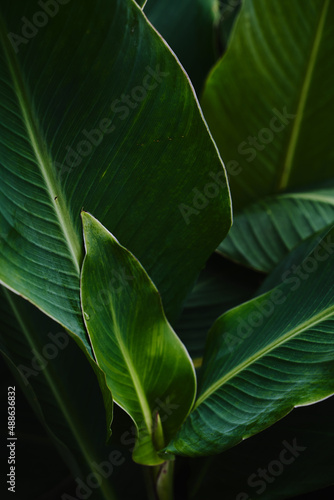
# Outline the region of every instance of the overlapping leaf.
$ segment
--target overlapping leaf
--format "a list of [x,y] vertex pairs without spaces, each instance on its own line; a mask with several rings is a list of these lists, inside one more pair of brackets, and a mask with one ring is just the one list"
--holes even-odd
[[[311,406],[296,409],[273,426],[254,437],[227,451],[215,457],[209,457],[191,462],[191,476],[189,482],[189,498],[199,500],[216,498],[216,491],[224,491],[227,498],[242,500],[247,498],[267,500],[284,500],[331,485],[333,481],[334,449],[334,431],[333,427],[334,407],[334,398],[332,397],[325,401]],[[324,498],[326,493],[318,492],[315,496],[320,494]]]
[[226,313],[218,319],[209,334],[207,347],[200,376],[198,395],[193,411],[168,449],[169,451],[192,456],[217,453],[266,428],[285,415],[296,405],[304,405],[318,401],[334,392],[334,299],[333,232],[331,232],[305,261],[301,267],[293,270],[291,275],[278,287]]
[[252,268],[269,273],[278,263],[286,255],[301,242],[320,231],[331,227],[334,223],[334,181],[329,181],[324,184],[310,189],[276,194],[248,205],[235,216],[233,226],[227,237],[218,247],[218,251],[234,260]]
[[[52,12],[34,2],[4,0],[0,8],[0,164],[2,181],[0,193],[0,280],[8,287],[25,297],[80,338],[91,355],[90,346],[81,317],[79,291],[79,274],[83,253],[80,211],[83,207],[93,212],[143,263],[159,288],[169,317],[173,317],[204,262],[230,226],[230,206],[223,168],[186,77],[175,58],[147,21],[140,8],[131,0],[101,0],[83,3],[76,1],[55,6]],[[220,175],[220,190],[216,197],[187,224],[179,208],[181,204],[192,205],[195,187],[201,192],[211,180],[210,173]]]
[[138,439],[133,456],[135,461],[148,465],[164,463],[157,452],[163,448],[175,434],[192,407],[195,395],[196,383],[194,369],[190,358],[185,348],[174,332],[164,316],[160,297],[154,285],[141,265],[130,252],[120,245],[114,237],[92,216],[84,212],[82,214],[86,252],[82,270],[81,284],[82,306],[87,329],[98,364],[106,375],[107,385],[112,391],[114,399],[133,419],[138,429]]
[[331,125],[334,108],[333,88],[334,84],[333,57],[334,41],[332,34],[332,22],[334,14],[334,4],[329,0],[303,0],[271,2],[266,0],[244,0],[226,55],[216,65],[207,81],[202,100],[203,110],[211,130],[224,159],[229,175],[235,210],[252,202],[285,189],[298,187],[333,177],[334,151],[331,130]]

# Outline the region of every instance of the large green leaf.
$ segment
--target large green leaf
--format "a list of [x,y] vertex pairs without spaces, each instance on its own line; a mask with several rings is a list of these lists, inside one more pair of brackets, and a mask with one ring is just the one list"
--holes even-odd
[[[334,398],[332,397],[323,402],[294,410],[286,417],[256,436],[225,452],[215,457],[209,457],[191,461],[191,475],[189,479],[189,498],[199,500],[205,499],[210,500],[217,498],[217,491],[223,491],[226,499],[247,500],[260,498],[264,500],[284,500],[310,491],[314,491],[333,484],[334,448],[334,430],[333,426],[334,408]],[[316,492],[314,498],[326,498],[320,492]]]
[[218,36],[216,30],[219,19],[219,0],[148,0],[144,10],[145,13],[154,26],[165,39],[174,51],[186,70],[194,86],[198,93],[201,91],[208,73],[211,68],[216,61],[218,56]]
[[[75,492],[80,480],[89,487],[87,483],[95,484],[94,479],[90,480],[92,473],[101,476],[102,482],[100,488],[92,488],[94,500],[111,500],[115,498],[135,498],[147,500],[141,467],[131,460],[131,453],[135,439],[135,430],[130,418],[116,405],[111,437],[106,446],[104,405],[96,378],[85,357],[73,341],[57,324],[26,301],[9,292],[10,304],[6,299],[0,286],[0,313],[1,333],[0,350],[12,370],[9,381],[5,379],[1,370],[1,380],[3,389],[16,383],[16,428],[18,441],[17,458],[17,471],[21,473],[17,486],[17,498],[28,500],[41,500],[44,487],[58,484],[58,497],[55,491],[42,498],[52,500],[80,498]],[[55,449],[58,449],[65,463],[60,472],[53,467],[59,459]],[[51,438],[47,439],[33,413],[34,412]],[[3,449],[2,457],[7,461],[7,451]],[[39,355],[43,359],[40,366],[36,359]],[[31,406],[24,405],[24,395]],[[62,472],[67,481],[60,481]],[[59,344],[59,349],[55,353],[57,347],[53,339]],[[98,464],[102,464],[102,474]],[[129,474],[133,480],[128,482]],[[72,482],[68,467],[72,473]]]
[[334,14],[334,3],[329,0],[282,0],[278,2],[265,0],[244,0],[226,55],[219,61],[207,80],[202,101],[203,111],[225,162],[229,176],[234,207],[238,209],[253,201],[285,189],[297,187],[333,177],[334,151],[331,130],[332,117],[334,113],[334,71],[332,54],[334,50],[334,38],[331,33]]
[[[107,460],[111,450],[105,446],[106,427],[104,406],[95,374],[84,355],[69,336],[55,323],[27,302],[2,287],[0,287],[0,310],[1,332],[0,351],[22,389],[32,408],[47,431],[57,449],[74,476],[85,482],[89,473],[96,472],[95,465]],[[101,500],[111,500],[115,498],[110,480],[101,477],[101,486],[93,498]],[[31,498],[27,493],[22,491],[23,498]],[[18,437],[22,429],[17,427]],[[18,483],[19,495],[22,487]],[[44,460],[44,456],[40,455],[40,460]]]
[[332,233],[330,233],[303,263],[301,268],[297,269],[278,287],[226,313],[217,320],[210,332],[199,381],[198,397],[192,412],[168,449],[169,451],[192,456],[217,453],[266,428],[285,415],[296,405],[304,405],[318,401],[334,392],[334,270]]
[[233,226],[227,237],[218,247],[218,251],[238,262],[255,269],[266,272],[271,271],[278,263],[286,255],[302,241],[325,228],[330,228],[334,223],[334,181],[330,180],[320,186],[302,190],[279,193],[250,204],[239,212],[235,217]]
[[[133,419],[138,429],[138,440],[133,456],[135,461],[149,465],[164,463],[156,452],[165,446],[175,434],[190,410],[194,401],[196,384],[194,368],[186,350],[165,318],[160,297],[157,290],[144,269],[133,255],[127,250],[92,216],[84,212],[82,214],[86,252],[82,270],[81,284],[82,306],[86,325],[98,364],[106,375],[107,383],[112,391],[114,399]],[[115,285],[115,271],[126,277],[122,285]]]
[[[100,0],[85,3],[74,1],[50,9],[34,2],[4,0],[0,8],[0,164],[2,180],[0,206],[0,281],[25,297],[80,338],[90,353],[90,346],[80,313],[79,274],[83,253],[80,210],[84,207],[94,213],[142,262],[159,288],[169,317],[175,316],[184,297],[210,253],[224,236],[230,224],[230,205],[224,170],[186,76],[172,53],[147,21],[140,8],[132,0]],[[187,219],[182,211],[183,204],[191,206],[198,192],[202,193],[218,174],[217,195],[192,211]]]

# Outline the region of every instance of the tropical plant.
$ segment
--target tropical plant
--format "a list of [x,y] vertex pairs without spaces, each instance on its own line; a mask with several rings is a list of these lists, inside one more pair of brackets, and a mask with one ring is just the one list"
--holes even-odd
[[[233,500],[285,499],[330,486],[333,482],[333,442],[334,344],[334,152],[330,123],[334,112],[334,4],[328,0],[242,0],[186,0],[172,1],[99,0],[80,3],[74,0],[2,1],[0,8],[0,151],[1,187],[0,210],[1,352],[6,365],[3,372],[9,388],[5,414],[8,421],[6,458],[8,473],[5,494],[17,493],[19,499],[123,499],[184,500],[222,497]],[[20,440],[39,470],[36,476],[18,453]],[[23,392],[38,421],[20,401]],[[32,426],[27,428],[21,410]],[[72,474],[69,478],[60,458]]]

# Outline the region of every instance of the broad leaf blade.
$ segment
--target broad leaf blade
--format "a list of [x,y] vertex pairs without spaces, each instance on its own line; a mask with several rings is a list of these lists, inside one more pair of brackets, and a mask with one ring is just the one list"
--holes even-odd
[[266,0],[244,0],[226,55],[217,64],[207,81],[202,100],[203,110],[213,135],[225,161],[230,180],[234,207],[238,209],[253,201],[283,189],[297,187],[333,177],[334,152],[330,126],[334,110],[333,88],[334,84],[333,58],[334,40],[332,33],[332,22],[334,14],[334,4],[329,0],[303,0],[271,2]]
[[329,181],[321,186],[273,195],[248,205],[236,214],[233,226],[227,237],[218,247],[218,251],[232,259],[249,267],[265,272],[270,272],[290,251],[312,235],[332,226],[334,222],[334,181]]
[[[0,96],[0,161],[1,173],[0,280],[8,287],[25,297],[80,338],[91,355],[90,347],[80,313],[79,274],[83,251],[80,210],[84,207],[92,212],[140,258],[159,288],[169,317],[176,316],[183,299],[209,255],[226,233],[230,224],[230,205],[224,170],[186,76],[173,55],[147,21],[140,8],[130,0],[100,0],[83,4],[76,1],[60,6],[54,17],[36,13],[36,4],[21,0],[15,3],[5,0],[0,7]],[[216,197],[187,224],[179,208],[181,204],[192,205],[195,187],[201,191],[211,181],[210,172],[220,175],[220,189]],[[37,29],[33,23],[47,16],[47,25]],[[189,254],[189,245],[197,250]]]
[[334,274],[332,233],[312,253],[312,271],[308,263],[303,270],[303,279],[292,276],[277,288],[230,311],[221,316],[210,331],[199,384],[198,396],[194,409],[168,450],[192,456],[217,453],[266,428],[285,415],[296,405],[304,405],[321,400],[334,392],[334,297],[333,290]]
[[92,216],[83,211],[82,215],[86,253],[83,265],[81,281],[82,307],[86,325],[98,364],[106,375],[107,383],[113,394],[114,400],[133,418],[138,430],[138,440],[133,456],[135,461],[150,465],[164,462],[157,453],[174,435],[189,412],[194,401],[196,384],[194,368],[187,352],[165,318],[159,294],[144,269],[130,252],[120,245],[114,237]]
[[[217,456],[198,460],[193,460],[191,466],[191,476],[189,480],[189,496],[192,500],[215,499],[217,491],[223,491],[227,498],[241,500],[245,498],[268,500],[283,500],[328,486],[333,484],[334,446],[334,431],[333,427],[334,407],[334,398],[332,397],[325,401],[311,406],[295,409],[286,417],[256,436]],[[314,496],[324,498],[322,492],[317,492]],[[206,474],[201,473],[205,470]]]

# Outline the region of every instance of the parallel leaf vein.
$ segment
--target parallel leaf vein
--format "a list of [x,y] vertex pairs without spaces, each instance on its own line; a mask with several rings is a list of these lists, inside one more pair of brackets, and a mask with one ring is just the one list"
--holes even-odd
[[7,32],[1,14],[0,16],[0,41],[3,48],[6,60],[16,93],[22,114],[22,116],[38,166],[45,182],[50,200],[69,249],[73,262],[78,274],[80,273],[80,266],[82,258],[82,251],[80,241],[67,208],[64,203],[55,202],[55,197],[59,195],[61,191],[53,171],[52,162],[46,149],[42,135],[39,130],[38,122],[30,105],[27,90],[21,72],[18,61],[10,42],[6,35]]
[[288,332],[279,339],[273,342],[256,353],[244,362],[239,364],[233,369],[214,383],[201,395],[199,397],[194,407],[193,411],[200,406],[200,404],[213,394],[224,384],[257,361],[275,349],[276,349],[302,332],[311,328],[319,323],[328,319],[334,314],[334,305],[333,305],[315,316],[310,320],[306,321],[295,328]]
[[288,186],[299,136],[303,115],[312,79],[317,58],[322,37],[328,9],[329,8],[330,0],[325,0],[322,10],[317,28],[313,45],[304,81],[302,86],[295,119],[293,123],[293,126],[281,177],[278,189],[283,190]]

